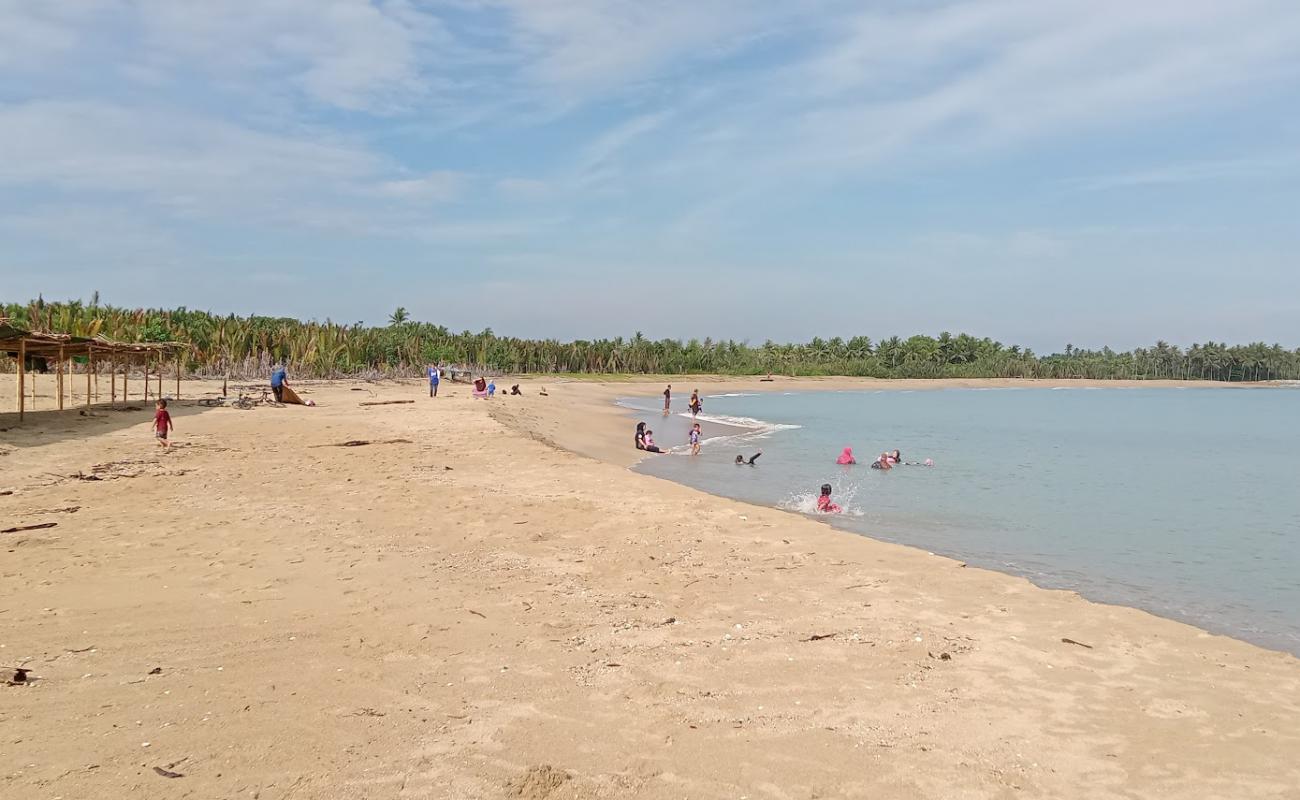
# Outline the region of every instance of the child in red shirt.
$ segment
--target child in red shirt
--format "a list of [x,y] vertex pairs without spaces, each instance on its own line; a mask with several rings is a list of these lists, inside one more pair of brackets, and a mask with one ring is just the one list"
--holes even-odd
[[822,513],[840,513],[842,510],[840,506],[832,502],[831,497],[832,488],[830,484],[824,484],[821,488],[821,494],[817,501],[817,510]]
[[159,399],[156,404],[156,411],[154,423],[155,434],[160,446],[165,449],[169,447],[168,434],[169,429],[174,430],[171,418],[167,409],[167,403],[165,399]]

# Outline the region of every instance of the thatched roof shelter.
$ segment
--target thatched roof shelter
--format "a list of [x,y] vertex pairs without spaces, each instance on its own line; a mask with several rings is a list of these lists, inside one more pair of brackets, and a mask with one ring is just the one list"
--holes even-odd
[[98,394],[97,379],[102,366],[107,362],[113,381],[110,403],[117,401],[116,380],[118,365],[123,368],[123,402],[127,399],[127,368],[132,364],[143,365],[145,373],[145,400],[149,391],[149,366],[157,363],[158,397],[162,395],[162,362],[169,357],[174,357],[176,365],[176,395],[180,393],[181,356],[191,347],[185,343],[167,342],[117,342],[101,336],[80,337],[67,334],[32,331],[18,327],[9,319],[0,318],[0,353],[15,359],[17,380],[16,385],[17,410],[21,422],[26,412],[25,388],[29,363],[36,359],[43,361],[45,367],[54,366],[58,381],[57,400],[60,411],[64,408],[65,372],[70,373],[73,360],[84,362],[86,379],[85,405],[89,407]]

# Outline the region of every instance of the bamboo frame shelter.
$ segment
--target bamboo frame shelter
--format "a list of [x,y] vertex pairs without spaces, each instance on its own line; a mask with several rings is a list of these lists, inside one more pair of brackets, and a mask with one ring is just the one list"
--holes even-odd
[[[85,405],[88,409],[98,398],[98,377],[101,365],[107,360],[112,381],[110,403],[117,403],[116,377],[119,366],[122,371],[122,399],[126,403],[129,369],[133,363],[143,366],[145,374],[143,397],[147,401],[149,393],[149,365],[157,362],[157,397],[162,397],[163,363],[170,357],[174,357],[176,388],[175,397],[179,397],[183,355],[191,346],[182,343],[170,342],[127,343],[114,341],[101,336],[92,338],[53,333],[31,331],[16,327],[8,320],[0,319],[0,353],[14,359],[16,364],[16,404],[20,423],[25,417],[27,402],[28,362],[34,359],[43,359],[47,368],[53,367],[56,383],[57,409],[65,409],[65,387],[70,400],[73,396],[71,380],[73,362],[81,358],[85,364]],[[35,372],[31,372],[32,407],[35,403]]]

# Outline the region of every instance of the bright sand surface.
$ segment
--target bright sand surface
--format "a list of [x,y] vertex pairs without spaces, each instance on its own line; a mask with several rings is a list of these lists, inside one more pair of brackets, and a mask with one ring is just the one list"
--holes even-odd
[[[1129,609],[1102,605],[909,548],[876,542],[789,514],[725,500],[631,472],[631,424],[610,402],[614,397],[661,392],[663,384],[602,384],[529,379],[523,397],[471,401],[467,387],[446,385],[435,402],[420,384],[342,382],[298,387],[318,408],[205,409],[174,402],[175,449],[159,454],[150,433],[152,411],[47,412],[1,416],[0,528],[57,521],[53,528],[0,535],[0,665],[31,668],[32,685],[0,688],[0,798],[876,798],[1296,798],[1300,787],[1300,660]],[[860,381],[707,382],[674,385],[679,405],[692,390],[878,385]],[[0,411],[13,407],[12,377],[0,382]],[[182,394],[194,398],[216,387],[187,381]],[[553,448],[552,440],[602,461]]]

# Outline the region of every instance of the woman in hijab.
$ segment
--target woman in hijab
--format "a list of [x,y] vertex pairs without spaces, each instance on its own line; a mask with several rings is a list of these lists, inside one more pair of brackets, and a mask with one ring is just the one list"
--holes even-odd
[[846,446],[835,462],[840,465],[852,465],[857,463],[853,455],[851,447]]

